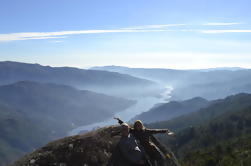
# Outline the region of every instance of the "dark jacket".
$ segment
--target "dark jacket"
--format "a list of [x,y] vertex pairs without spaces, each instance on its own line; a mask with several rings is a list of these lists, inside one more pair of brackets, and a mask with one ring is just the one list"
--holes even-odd
[[156,145],[152,142],[151,137],[153,134],[164,133],[165,133],[169,130],[163,129],[143,129],[139,131],[132,128],[130,128],[130,134],[131,132],[144,148],[147,153],[152,153],[157,149]]
[[140,150],[135,138],[135,137],[130,134],[127,137],[123,136],[122,136],[118,145],[119,145],[120,150],[125,158],[132,163],[137,163],[141,160],[142,160],[144,155],[142,151]]
[[[168,132],[170,130],[166,129],[146,129],[146,128],[139,131],[134,129],[135,128],[130,128],[130,134],[131,132],[138,141],[139,139],[140,144],[144,147],[145,150],[149,155],[155,153],[157,152],[155,151],[159,151],[155,144],[151,141],[151,138],[153,134],[164,133]],[[125,123],[122,120],[118,120],[119,124]]]

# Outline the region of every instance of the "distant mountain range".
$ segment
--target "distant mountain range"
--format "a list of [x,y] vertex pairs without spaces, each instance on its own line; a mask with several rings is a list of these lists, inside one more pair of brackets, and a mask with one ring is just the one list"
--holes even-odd
[[46,83],[40,83],[28,81],[23,81],[12,84],[0,86],[0,146],[1,144],[0,153],[0,165],[12,161],[18,157],[54,139],[65,136],[68,131],[80,125],[85,125],[101,121],[111,117],[117,112],[122,111],[135,103],[135,101],[114,97],[113,97],[84,90],[78,90],[69,86]]
[[201,69],[198,70],[202,71],[217,71],[224,70],[231,71],[246,70],[246,68],[236,67],[217,67],[219,68],[215,68]]
[[184,100],[199,96],[210,100],[213,99],[223,98],[230,95],[235,94],[242,93],[251,93],[251,69],[233,68],[217,68],[213,69],[193,70],[184,70],[162,69],[138,68],[131,68],[116,66],[107,66],[103,67],[97,67],[91,68],[97,70],[101,70],[117,72],[125,74],[129,74],[133,76],[150,80],[158,82],[164,85],[173,86],[172,100]]
[[[56,67],[44,66],[37,64],[20,63],[18,62],[4,61],[6,62],[0,62],[0,85],[11,84],[20,81],[34,81],[44,83],[49,83],[62,84],[72,86],[76,88],[94,91],[109,94],[109,95],[124,96],[142,95],[151,94],[155,90],[159,88],[154,82],[147,80],[134,77],[127,74],[122,74],[115,72],[102,71],[81,69],[69,67]],[[128,90],[131,90],[130,94],[128,94]]]
[[138,115],[134,118],[133,117],[132,121],[139,119],[146,123],[150,123],[155,122],[172,119],[179,116],[191,113],[191,112],[195,112],[202,108],[209,106],[210,102],[202,98],[198,97],[196,98],[195,98],[183,101],[172,101],[168,103],[162,104],[158,104],[160,105],[156,106],[149,110]]
[[[143,69],[155,69],[160,70],[158,69],[171,70],[194,70],[207,71],[211,70],[209,71],[220,70],[231,70],[229,71],[244,70],[248,68],[234,67],[214,67],[216,68],[212,68],[196,69],[176,69],[160,68],[140,68]],[[113,65],[109,66],[97,66],[91,67],[91,69],[104,70],[102,69],[111,70],[117,71],[118,69],[122,71],[125,70],[126,70],[130,67],[119,66]],[[141,69],[139,68],[132,68],[135,69]]]

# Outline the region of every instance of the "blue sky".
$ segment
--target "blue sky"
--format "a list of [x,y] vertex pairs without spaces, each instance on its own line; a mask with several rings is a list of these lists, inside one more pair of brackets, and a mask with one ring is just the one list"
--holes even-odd
[[21,0],[2,0],[0,3],[0,18],[1,22],[0,31],[0,61],[4,61],[9,60],[55,66],[72,66],[84,68],[93,66],[108,65],[120,65],[134,67],[145,67],[186,69],[237,66],[242,67],[251,68],[251,14],[250,10],[251,2],[247,0],[147,0]]

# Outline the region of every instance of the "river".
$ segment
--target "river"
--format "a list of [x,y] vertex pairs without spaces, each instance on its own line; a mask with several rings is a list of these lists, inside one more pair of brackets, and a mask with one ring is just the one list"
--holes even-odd
[[[137,103],[123,111],[115,114],[114,117],[117,117],[121,118],[122,120],[127,122],[128,121],[137,115],[143,112],[147,111],[153,107],[154,107],[155,104],[161,103],[165,103],[169,102],[170,96],[172,89],[170,86],[166,86],[164,92],[160,94],[160,97],[148,97],[138,98],[134,98],[134,100],[137,100]],[[95,123],[88,125],[78,127],[69,132],[68,135],[75,135],[81,132],[82,131],[88,131],[102,127],[117,124],[117,121],[113,119],[113,117],[111,117],[111,118],[105,121]]]

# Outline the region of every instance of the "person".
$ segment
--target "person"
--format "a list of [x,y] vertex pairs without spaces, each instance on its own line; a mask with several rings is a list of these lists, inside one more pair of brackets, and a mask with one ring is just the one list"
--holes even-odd
[[[143,147],[145,151],[148,155],[150,157],[152,165],[155,166],[157,163],[157,166],[165,166],[165,157],[161,151],[151,140],[152,135],[155,134],[162,133],[166,133],[169,135],[173,135],[173,132],[172,132],[167,129],[149,129],[145,128],[142,122],[143,121],[137,120],[134,124],[134,128],[130,128],[129,131],[129,132],[133,134]],[[114,118],[119,121],[118,122],[121,126],[124,122],[118,118]]]
[[121,126],[121,134],[122,136],[118,144],[119,149],[123,156],[128,162],[129,160],[130,165],[137,166],[145,165],[144,158],[144,153],[139,147],[135,138],[132,134],[129,133],[130,128],[128,124],[124,123],[122,123]]

